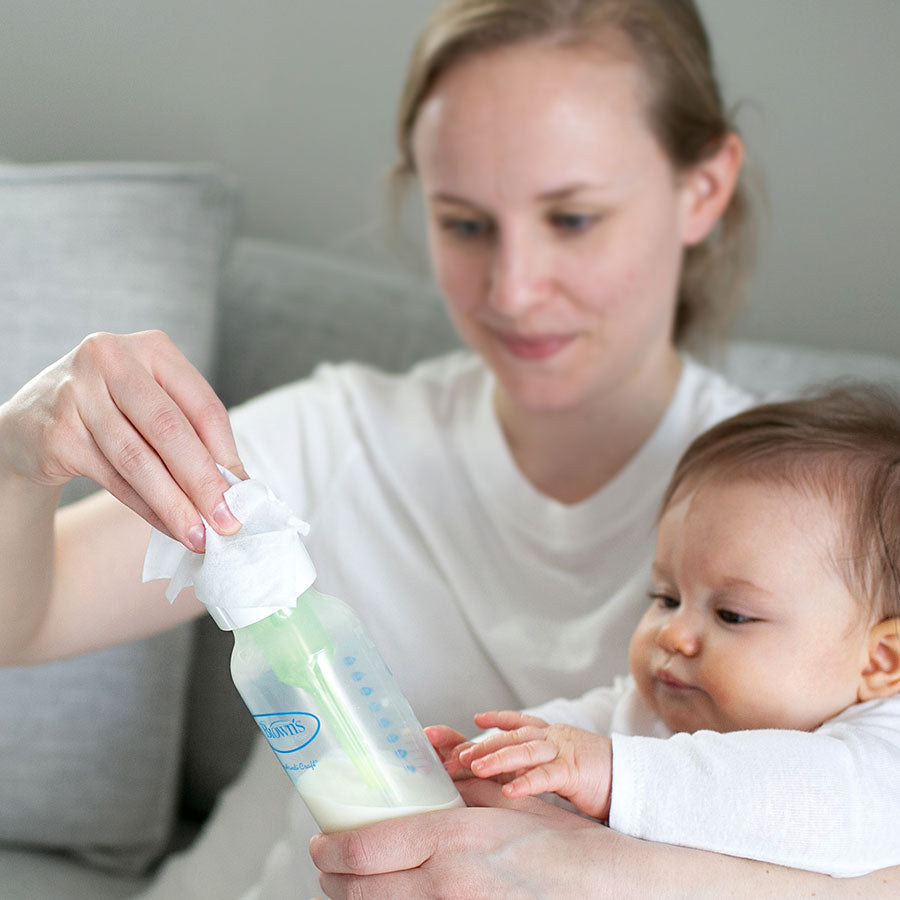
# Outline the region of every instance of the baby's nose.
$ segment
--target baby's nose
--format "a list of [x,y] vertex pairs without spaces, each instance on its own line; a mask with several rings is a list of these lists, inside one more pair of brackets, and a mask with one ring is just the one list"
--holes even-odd
[[686,656],[694,656],[700,651],[701,641],[698,629],[694,627],[689,619],[683,615],[675,615],[669,619],[657,634],[657,644],[663,649],[670,653],[676,653]]

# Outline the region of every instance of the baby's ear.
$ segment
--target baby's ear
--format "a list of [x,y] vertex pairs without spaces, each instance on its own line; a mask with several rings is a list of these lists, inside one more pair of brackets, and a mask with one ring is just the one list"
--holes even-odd
[[900,618],[892,618],[883,621],[872,627],[869,634],[868,645],[868,662],[862,671],[858,697],[859,702],[892,696],[900,691]]

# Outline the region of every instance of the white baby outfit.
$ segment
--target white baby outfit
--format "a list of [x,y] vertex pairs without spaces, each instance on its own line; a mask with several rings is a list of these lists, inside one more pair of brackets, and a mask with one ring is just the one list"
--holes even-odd
[[642,700],[630,676],[617,678],[612,687],[597,688],[574,700],[556,699],[528,711],[552,723],[568,724],[613,738],[613,774],[609,825],[617,831],[649,840],[710,850],[838,876],[852,876],[900,864],[900,779],[896,778],[900,761],[900,696],[854,705],[810,733],[774,729],[725,733],[707,731],[674,735]]

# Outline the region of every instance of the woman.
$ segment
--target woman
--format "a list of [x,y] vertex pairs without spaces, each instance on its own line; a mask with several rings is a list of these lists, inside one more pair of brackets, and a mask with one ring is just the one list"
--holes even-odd
[[[530,705],[625,671],[625,639],[640,616],[656,508],[670,469],[690,437],[751,399],[676,350],[728,293],[717,281],[739,232],[741,141],[723,116],[701,25],[691,2],[455,1],[437,9],[413,60],[400,122],[404,167],[419,176],[425,202],[431,256],[452,320],[472,351],[427,362],[398,379],[355,366],[333,366],[236,411],[230,423],[211,391],[162,335],[94,336],[29,384],[0,410],[0,483],[11,506],[4,525],[3,659],[11,663],[47,659],[142,636],[198,614],[196,602],[164,603],[158,582],[136,589],[150,522],[197,550],[203,549],[202,516],[223,534],[239,527],[222,502],[225,484],[214,463],[259,477],[313,526],[309,544],[322,588],[351,602],[363,616],[421,719],[462,726],[474,707]],[[615,843],[603,829],[538,802],[520,807],[462,811],[313,843],[316,862],[328,872],[355,871],[364,847],[369,871],[404,869],[431,858],[413,877],[439,877],[442,894],[510,896],[501,871],[484,868],[491,846],[505,858],[529,834],[521,875],[576,886],[591,859],[614,895],[646,891],[685,851]],[[301,873],[306,821],[299,821],[280,844],[292,860],[269,859],[257,897],[313,893],[316,880]],[[369,878],[349,889],[345,876],[323,876],[327,891],[359,890],[366,896],[428,896],[438,889],[404,875]],[[57,515],[52,516],[61,483],[76,474],[88,474],[126,504],[103,494]],[[745,862],[697,854],[706,870],[732,883],[754,870]],[[232,882],[238,897],[263,862],[250,860]],[[469,802],[509,806],[475,785],[466,791]],[[285,803],[298,804],[284,780]],[[476,861],[478,882],[465,880]]]

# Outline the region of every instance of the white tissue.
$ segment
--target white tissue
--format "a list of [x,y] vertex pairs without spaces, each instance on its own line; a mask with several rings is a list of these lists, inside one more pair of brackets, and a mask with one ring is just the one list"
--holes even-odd
[[207,608],[220,627],[230,629],[251,623],[279,609],[295,607],[297,598],[315,581],[315,570],[300,537],[308,533],[310,527],[300,519],[259,480],[239,480],[231,472],[221,469],[231,485],[224,495],[228,508],[243,525],[235,535],[221,536],[204,521],[206,532],[205,554],[193,553],[178,542],[153,529],[143,565],[143,582],[163,577],[171,580],[165,594],[171,604],[183,588],[193,585],[197,597]]

